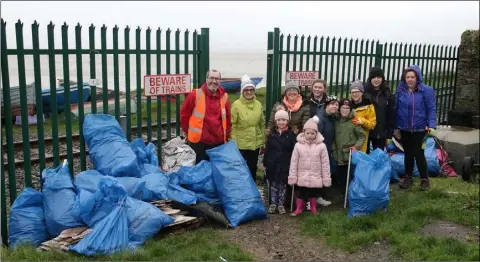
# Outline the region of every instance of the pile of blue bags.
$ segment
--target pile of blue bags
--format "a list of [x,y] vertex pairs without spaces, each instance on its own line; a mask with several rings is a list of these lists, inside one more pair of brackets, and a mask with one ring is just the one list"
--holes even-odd
[[251,220],[267,218],[263,202],[245,162],[235,144],[231,142],[208,151],[211,161],[203,161],[195,166],[182,166],[177,172],[165,174],[159,167],[159,161],[153,144],[146,145],[142,137],[129,143],[115,118],[111,115],[97,114],[90,114],[85,117],[83,128],[83,134],[89,150],[89,157],[96,170],[81,171],[73,180],[66,161],[58,168],[42,170],[42,193],[27,187],[13,203],[9,218],[9,242],[12,247],[25,243],[37,246],[46,241],[59,235],[63,230],[76,227],[87,226],[94,230],[78,243],[69,247],[71,251],[88,256],[103,254],[107,255],[124,250],[132,250],[174,222],[172,218],[148,202],[169,199],[185,205],[193,205],[199,202],[221,205],[230,223],[234,227]]
[[[403,151],[399,148],[392,142],[385,148],[388,153],[390,161],[392,166],[392,177],[396,177],[400,178],[405,175],[404,156]],[[436,149],[436,145],[435,141],[433,137],[426,137],[426,144],[424,154],[426,158],[428,171],[430,176],[439,176],[441,169],[439,160],[437,156]],[[414,167],[413,176],[419,176],[417,165],[415,163]]]

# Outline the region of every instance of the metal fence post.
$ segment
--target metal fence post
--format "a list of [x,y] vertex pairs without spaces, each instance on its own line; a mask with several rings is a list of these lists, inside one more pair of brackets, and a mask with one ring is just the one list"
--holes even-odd
[[281,88],[282,72],[279,72],[279,69],[281,61],[279,61],[279,47],[280,33],[280,29],[275,27],[273,37],[273,88],[275,91],[275,95],[271,98],[273,98],[273,101],[277,101],[279,98],[281,94]]
[[267,54],[267,62],[266,83],[266,91],[265,120],[265,124],[267,124],[269,120],[271,112],[273,105],[273,86],[272,74],[273,52],[273,32],[268,32]]
[[383,52],[383,44],[381,44],[377,42],[376,48],[375,61],[375,66],[380,67],[381,67],[382,56]]
[[201,86],[206,80],[206,74],[209,69],[210,69],[209,60],[210,59],[209,54],[209,28],[201,28],[201,32],[199,44],[199,58],[198,65],[199,69],[198,72],[199,86]]

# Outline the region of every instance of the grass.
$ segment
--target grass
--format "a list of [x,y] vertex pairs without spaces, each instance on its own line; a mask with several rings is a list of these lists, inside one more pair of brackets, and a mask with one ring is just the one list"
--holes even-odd
[[[151,102],[150,113],[152,123],[157,123],[157,107],[158,103],[154,97]],[[60,113],[58,117],[58,131],[61,133],[66,133],[66,123],[64,113]],[[147,104],[143,102],[141,110],[141,114],[142,124],[146,126],[148,118],[147,109]],[[257,91],[256,95],[258,100],[264,105],[266,100],[266,88],[262,88]],[[161,106],[161,120],[166,122],[167,118],[167,102],[162,101]],[[47,133],[52,133],[52,119],[48,118],[46,122],[43,124],[44,132]],[[175,119],[177,110],[176,109],[176,103],[171,101],[170,106],[170,113],[171,119]],[[20,137],[22,134],[22,126],[13,125],[13,135],[16,137]],[[72,119],[72,133],[77,134],[79,133],[79,122]],[[29,125],[29,134],[37,134],[38,130],[37,125]],[[240,96],[235,93],[228,93],[231,103],[237,100]],[[135,113],[131,115],[131,121],[132,127],[137,126],[137,114]],[[180,94],[180,107],[184,100],[184,96]],[[1,132],[4,132],[3,128]]]
[[367,217],[359,217],[352,219],[346,219],[346,210],[321,213],[317,216],[306,216],[302,222],[302,230],[305,234],[317,237],[325,237],[328,244],[353,253],[376,242],[386,241],[389,245],[391,256],[406,260],[479,260],[479,244],[472,241],[462,242],[452,238],[425,236],[420,235],[419,229],[431,222],[437,220],[443,220],[455,222],[469,227],[474,232],[478,232],[479,222],[479,191],[478,184],[469,184],[453,178],[443,179],[431,179],[431,190],[422,193],[418,188],[418,179],[414,187],[408,191],[399,191],[395,185],[392,191],[387,213],[377,213]]
[[212,229],[204,228],[180,234],[169,235],[165,237],[155,239],[150,239],[145,245],[138,248],[136,253],[127,252],[106,256],[87,257],[71,252],[67,253],[55,252],[39,252],[35,249],[31,247],[20,247],[16,249],[2,249],[2,260],[45,261],[148,261],[205,261],[220,260],[220,256],[229,261],[249,261],[253,260],[252,255],[243,251],[236,245],[226,243],[221,237],[218,231]]

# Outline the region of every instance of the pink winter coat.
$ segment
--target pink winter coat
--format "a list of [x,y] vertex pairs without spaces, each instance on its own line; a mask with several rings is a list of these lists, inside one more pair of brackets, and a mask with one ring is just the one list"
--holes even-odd
[[331,187],[330,165],[328,153],[326,146],[323,142],[325,138],[318,132],[316,139],[310,143],[311,142],[306,141],[303,132],[297,136],[297,141],[292,154],[288,180],[288,184],[291,185],[295,184],[302,187],[313,188]]

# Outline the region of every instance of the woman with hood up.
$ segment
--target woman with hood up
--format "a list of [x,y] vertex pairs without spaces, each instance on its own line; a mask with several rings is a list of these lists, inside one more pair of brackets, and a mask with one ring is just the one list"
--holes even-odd
[[[285,87],[284,96],[283,94],[280,101],[285,107],[289,115],[290,121],[290,126],[295,135],[301,134],[304,124],[310,119],[310,111],[309,100],[301,95],[301,93],[297,83],[294,81],[290,81],[286,83]],[[274,114],[276,104],[267,124],[266,133],[267,137],[270,131],[274,126]]]
[[426,134],[433,136],[435,135],[436,121],[436,113],[435,94],[433,88],[423,83],[423,77],[420,69],[417,65],[413,65],[404,70],[401,80],[396,92],[396,128],[394,132],[394,136],[401,141],[404,151],[404,155],[405,175],[400,185],[400,189],[407,189],[411,187],[413,183],[412,175],[415,161],[421,178],[420,187],[421,191],[430,189],[426,159],[424,153]]
[[[375,108],[376,120],[376,124],[374,129],[370,131],[369,140],[371,143],[374,150],[377,148],[384,150],[388,140],[392,139],[393,130],[395,126],[395,114],[394,99],[390,89],[386,83],[384,73],[382,69],[378,67],[372,67],[370,70],[365,89],[365,95],[369,96]],[[367,147],[367,154],[370,154],[370,147]]]
[[232,127],[231,140],[235,141],[239,149],[249,168],[251,174],[254,181],[256,181],[257,163],[258,163],[259,149],[263,146],[265,141],[263,129],[265,124],[263,110],[261,103],[256,99],[255,92],[255,85],[247,75],[242,77],[241,90],[241,96],[232,104],[231,111]]

